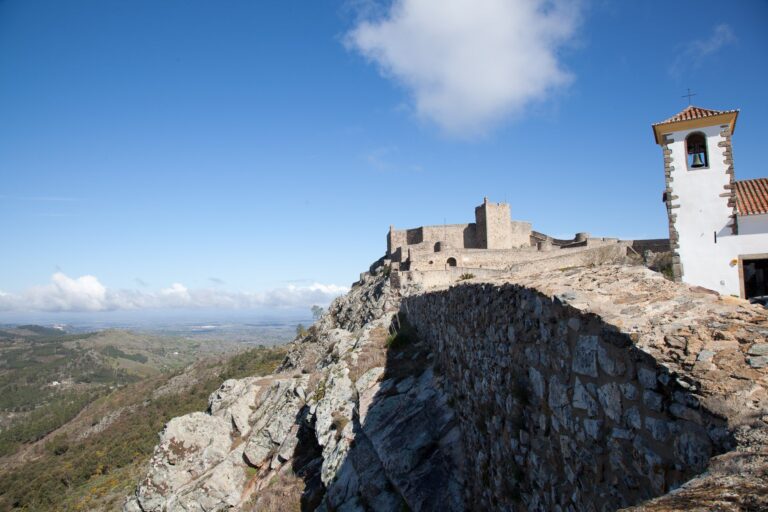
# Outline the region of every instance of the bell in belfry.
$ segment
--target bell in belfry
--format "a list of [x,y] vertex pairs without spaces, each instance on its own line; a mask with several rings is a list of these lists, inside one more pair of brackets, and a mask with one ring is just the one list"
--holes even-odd
[[703,134],[699,132],[688,135],[687,142],[687,152],[690,158],[689,165],[691,169],[696,169],[708,167],[706,148],[706,140]]

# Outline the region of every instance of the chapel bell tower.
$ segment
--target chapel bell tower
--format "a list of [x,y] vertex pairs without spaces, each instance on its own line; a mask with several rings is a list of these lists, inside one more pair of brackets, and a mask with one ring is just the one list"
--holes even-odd
[[689,106],[673,117],[652,125],[655,140],[663,149],[665,177],[665,191],[663,197],[668,214],[670,243],[673,254],[673,272],[675,280],[693,282],[693,276],[687,276],[687,270],[693,274],[694,268],[685,269],[683,263],[691,268],[702,254],[711,254],[718,238],[737,234],[736,198],[731,137],[734,132],[739,110],[718,111]]

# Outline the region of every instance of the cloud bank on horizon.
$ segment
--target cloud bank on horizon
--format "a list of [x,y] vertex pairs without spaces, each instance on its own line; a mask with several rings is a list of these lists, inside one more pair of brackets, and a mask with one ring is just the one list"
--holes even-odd
[[545,99],[550,93],[569,84],[574,78],[563,66],[558,56],[559,50],[573,39],[581,19],[582,2],[555,0],[395,0],[383,15],[364,17],[347,35],[345,44],[377,65],[383,75],[404,86],[412,96],[419,116],[434,122],[448,134],[462,137],[481,134],[508,117],[518,115],[531,103]]
[[313,305],[327,305],[334,298],[348,291],[348,287],[315,283],[305,286],[291,285],[262,292],[235,292],[216,289],[190,289],[180,283],[175,283],[168,287],[156,292],[133,290],[113,290],[106,287],[94,276],[88,275],[73,278],[57,271],[46,285],[32,287],[18,294],[0,292],[0,311],[81,312],[152,309],[196,309],[200,308],[221,309],[306,309]]

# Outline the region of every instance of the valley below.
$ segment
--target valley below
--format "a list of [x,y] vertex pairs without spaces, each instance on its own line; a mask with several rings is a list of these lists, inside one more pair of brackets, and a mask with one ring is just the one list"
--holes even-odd
[[243,330],[237,340],[228,335],[218,339],[211,328],[196,336],[167,335],[111,329],[95,332],[66,332],[61,329],[31,325],[0,327],[0,510],[117,510],[135,486],[165,423],[175,416],[204,408],[209,395],[226,379],[271,372],[283,358],[286,349],[273,344],[287,340],[290,327],[266,332],[266,344],[244,343],[242,339],[259,340],[258,332]]
[[660,273],[626,261],[546,270],[525,275],[465,276],[445,287],[393,287],[392,270],[382,258],[307,328],[297,326],[289,344],[267,347],[120,331],[68,334],[32,326],[15,327],[2,337],[3,451],[0,474],[0,510],[164,512],[409,511],[522,510],[534,511],[627,510],[664,512],[765,510],[768,496],[768,318],[763,307],[665,279]]

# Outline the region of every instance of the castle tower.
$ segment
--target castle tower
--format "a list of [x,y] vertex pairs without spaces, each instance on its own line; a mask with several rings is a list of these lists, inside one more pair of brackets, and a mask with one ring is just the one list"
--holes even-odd
[[495,203],[489,202],[485,196],[483,204],[475,208],[475,214],[477,230],[477,247],[485,249],[509,249],[513,247],[512,232],[512,224],[509,203]]
[[689,106],[678,114],[652,126],[656,142],[663,148],[666,187],[664,196],[669,222],[670,243],[673,251],[673,272],[675,279],[721,291],[731,287],[713,271],[712,255],[720,251],[717,239],[736,235],[738,230],[731,140],[739,110],[718,111]]

